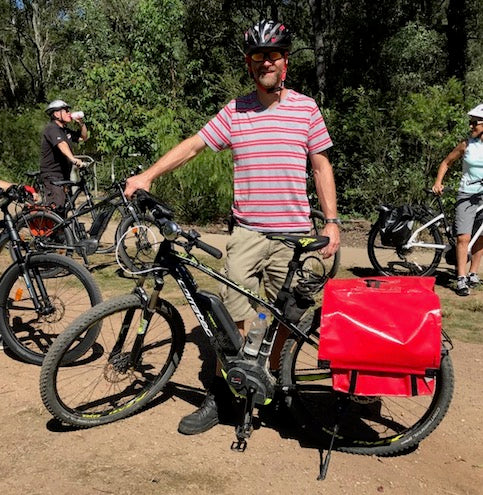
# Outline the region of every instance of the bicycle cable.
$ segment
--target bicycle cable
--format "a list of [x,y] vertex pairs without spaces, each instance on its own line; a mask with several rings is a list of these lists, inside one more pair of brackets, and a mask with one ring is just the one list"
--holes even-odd
[[[130,232],[128,229],[121,237],[117,243],[115,253],[116,261],[120,268],[126,273],[130,275],[140,275],[150,273],[156,271],[157,267],[151,267],[147,269],[143,270],[136,271],[132,271],[123,265],[122,261],[119,255],[119,247],[124,239]],[[144,229],[151,234],[154,240],[156,244],[156,237],[154,231],[150,228],[145,225],[138,225],[137,228],[140,229]]]

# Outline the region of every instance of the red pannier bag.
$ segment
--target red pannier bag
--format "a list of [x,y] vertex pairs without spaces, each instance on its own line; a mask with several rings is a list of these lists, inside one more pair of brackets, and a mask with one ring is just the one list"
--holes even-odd
[[434,291],[435,279],[431,277],[375,277],[364,279],[330,279],[324,288],[318,358],[320,367],[331,369],[334,390],[358,395],[371,396],[387,395],[398,396],[429,395],[434,391],[435,373],[439,369],[441,356],[441,310],[439,298]]

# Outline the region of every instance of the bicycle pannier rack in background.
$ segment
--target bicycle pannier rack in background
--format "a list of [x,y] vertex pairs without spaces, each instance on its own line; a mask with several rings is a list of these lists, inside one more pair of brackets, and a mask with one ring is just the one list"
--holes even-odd
[[335,390],[355,395],[372,396],[401,396],[430,395],[434,392],[434,379],[440,366],[441,356],[441,311],[439,299],[434,290],[435,279],[431,277],[377,277],[372,279],[329,280],[325,289],[321,323],[321,333],[319,347],[319,365],[332,371],[333,386]]
[[410,238],[413,221],[415,216],[413,208],[409,205],[404,205],[397,207],[382,205],[380,207],[379,222],[381,226],[380,230],[381,234],[381,241],[383,245],[396,247],[404,245]]

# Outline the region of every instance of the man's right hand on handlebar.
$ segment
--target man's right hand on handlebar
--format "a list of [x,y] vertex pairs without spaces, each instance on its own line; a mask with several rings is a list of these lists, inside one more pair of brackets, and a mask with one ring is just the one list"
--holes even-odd
[[141,174],[130,177],[126,180],[125,194],[128,199],[131,199],[133,195],[138,189],[142,189],[149,192],[151,186],[152,180],[145,176],[145,172]]
[[444,189],[444,188],[443,184],[439,182],[435,182],[432,188],[433,193],[437,195],[441,195],[443,193]]

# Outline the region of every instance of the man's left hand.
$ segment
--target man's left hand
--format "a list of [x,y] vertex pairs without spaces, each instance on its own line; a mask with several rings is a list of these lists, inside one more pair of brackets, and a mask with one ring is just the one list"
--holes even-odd
[[328,245],[321,250],[321,254],[324,259],[328,258],[333,255],[337,252],[340,246],[340,233],[339,226],[335,223],[329,223],[325,225],[321,235],[329,237],[330,241]]

